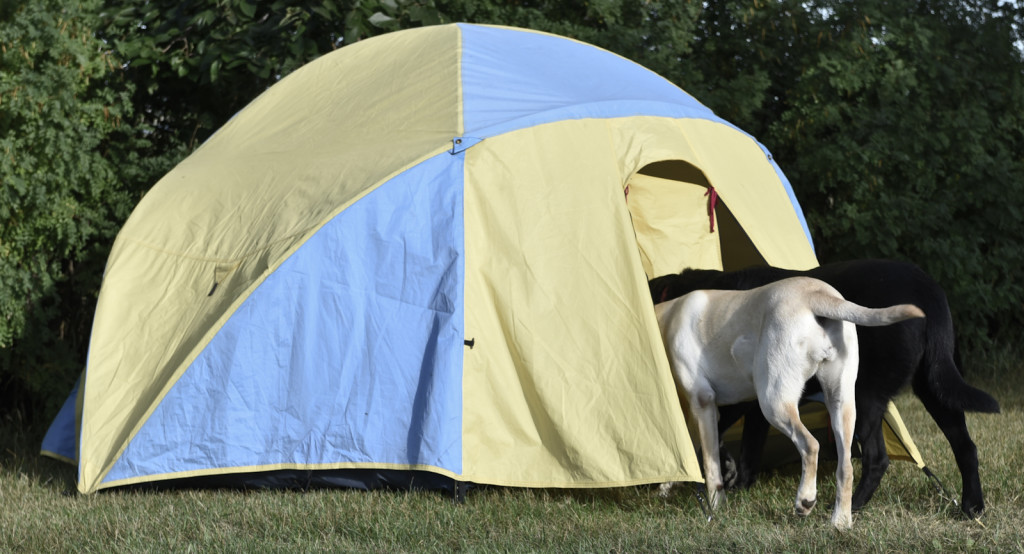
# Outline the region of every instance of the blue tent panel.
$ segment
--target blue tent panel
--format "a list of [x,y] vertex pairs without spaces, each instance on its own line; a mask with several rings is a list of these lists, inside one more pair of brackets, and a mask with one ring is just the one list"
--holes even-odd
[[600,117],[622,117],[634,115],[659,115],[671,117],[695,117],[722,121],[707,108],[669,81],[634,62],[607,53],[590,45],[551,35],[497,27],[460,25],[462,36],[462,64],[464,117],[466,133],[475,136],[492,136],[513,130],[569,118]]
[[77,445],[76,404],[81,380],[79,378],[44,436],[41,447],[41,452],[66,460],[73,461],[77,460],[76,443]]
[[364,463],[429,466],[457,473],[461,472],[463,311],[463,277],[462,156],[443,153],[399,175],[337,215],[264,281],[236,311],[158,405],[102,482],[113,483],[146,475],[211,473],[214,468],[322,467]]

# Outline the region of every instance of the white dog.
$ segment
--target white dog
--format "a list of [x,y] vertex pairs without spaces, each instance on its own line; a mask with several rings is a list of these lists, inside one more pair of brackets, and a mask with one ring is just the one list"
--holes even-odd
[[854,388],[859,364],[856,325],[881,326],[925,315],[917,306],[906,304],[879,309],[869,309],[847,301],[831,286],[813,278],[795,277],[747,291],[700,290],[655,306],[672,371],[679,386],[684,390],[699,431],[704,463],[705,480],[713,508],[725,497],[719,461],[718,407],[757,399],[767,420],[793,442],[801,454],[803,471],[795,502],[796,514],[806,516],[815,505],[818,443],[799,419],[798,405],[806,380],[816,376],[822,387],[837,443],[838,456],[836,501],[831,523],[841,530],[852,526],[851,497],[853,477],[850,456],[855,414]]

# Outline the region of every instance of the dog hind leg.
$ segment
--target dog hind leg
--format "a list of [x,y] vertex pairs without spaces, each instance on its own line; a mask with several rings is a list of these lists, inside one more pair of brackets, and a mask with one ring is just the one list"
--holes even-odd
[[795,502],[795,511],[797,515],[804,516],[808,515],[816,503],[816,478],[817,462],[819,446],[818,442],[803,424],[800,419],[796,401],[787,400],[776,403],[762,402],[761,407],[762,411],[769,422],[792,441],[801,455],[802,469],[802,475]]
[[[768,424],[761,415],[756,402],[743,402],[738,404],[719,406],[718,411],[718,427],[719,437],[723,436],[728,429],[740,419],[744,417],[743,430],[743,438],[738,458],[733,457],[731,452],[720,444],[720,457],[723,474],[723,479],[726,489],[737,488],[748,488],[756,478],[758,468],[760,461],[760,449],[753,462],[749,462],[752,449],[747,447],[748,442],[758,440],[755,438],[747,439],[748,429],[751,429],[751,420],[758,420],[764,429],[763,433],[766,437]],[[764,440],[762,436],[760,443],[762,451]]]
[[715,394],[710,387],[698,386],[692,391],[688,391],[688,399],[692,411],[698,424],[704,467],[705,481],[712,510],[716,508],[725,501],[724,484],[720,464],[719,454],[718,409],[715,402]]
[[933,396],[919,391],[915,384],[915,390],[927,410],[948,440],[962,477],[962,486],[961,511],[970,516],[977,516],[982,514],[985,508],[979,473],[979,465],[976,446],[970,436],[963,411],[948,408]]
[[859,440],[861,448],[861,472],[860,479],[853,494],[851,507],[852,511],[859,511],[870,500],[877,489],[890,463],[886,448],[882,424],[886,403],[883,398],[878,401],[871,401],[858,396],[857,415],[855,426],[855,433]]
[[761,461],[769,430],[769,424],[759,409],[751,409],[744,418],[740,453],[736,468],[737,476],[735,484],[736,488],[749,488],[756,482],[760,469]]
[[832,517],[832,525],[838,529],[849,529],[852,525],[852,507],[851,503],[853,479],[853,471],[851,459],[852,440],[857,414],[853,398],[847,398],[843,400],[832,398],[826,398],[832,421],[832,427],[836,442],[838,456],[836,474],[836,499]]

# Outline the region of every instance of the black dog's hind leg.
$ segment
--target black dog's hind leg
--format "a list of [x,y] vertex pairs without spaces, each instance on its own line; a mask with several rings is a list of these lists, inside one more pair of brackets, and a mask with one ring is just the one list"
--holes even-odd
[[737,475],[734,487],[739,488],[749,488],[756,482],[759,472],[763,452],[770,426],[760,409],[756,405],[745,415],[742,437],[741,450],[736,469]]
[[858,402],[858,411],[855,426],[855,436],[860,444],[862,461],[861,466],[861,475],[852,497],[851,511],[858,511],[872,498],[889,466],[890,461],[887,453],[882,426],[884,414],[888,403],[883,398],[876,402],[870,402],[864,401]]
[[919,387],[915,380],[914,390],[949,442],[962,478],[962,488],[961,509],[969,516],[980,516],[985,508],[980,479],[976,445],[971,438],[966,425],[964,412],[946,407],[932,394],[927,391],[927,387]]
[[[741,486],[745,488],[750,485],[741,485],[744,475],[741,465],[743,461],[742,457],[746,441],[746,420],[745,420],[743,445],[741,443],[741,460],[738,464],[729,450],[724,447],[724,443],[720,445],[720,463],[722,470],[724,486],[728,489],[732,489]],[[764,419],[756,402],[745,402],[740,404],[719,406],[719,437],[724,436],[726,430],[744,416],[748,418],[755,413],[759,418]]]

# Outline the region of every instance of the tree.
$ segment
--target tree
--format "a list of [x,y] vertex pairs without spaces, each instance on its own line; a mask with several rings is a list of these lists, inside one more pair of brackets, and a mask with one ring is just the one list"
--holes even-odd
[[24,0],[5,4],[0,13],[0,247],[0,404],[10,407],[16,398],[60,398],[81,368],[94,303],[106,255],[116,230],[138,198],[126,184],[144,173],[132,151],[137,142],[127,120],[131,115],[130,91],[120,79],[119,61],[93,33],[95,1]]
[[179,147],[194,148],[247,103],[281,77],[318,56],[342,45],[342,28],[334,23],[345,18],[341,7],[352,2],[278,0],[268,4],[247,0],[205,1],[201,0],[130,0],[116,3],[117,9],[104,14],[101,34],[126,61],[125,74],[135,86],[133,102],[138,120],[152,129],[150,156]]

